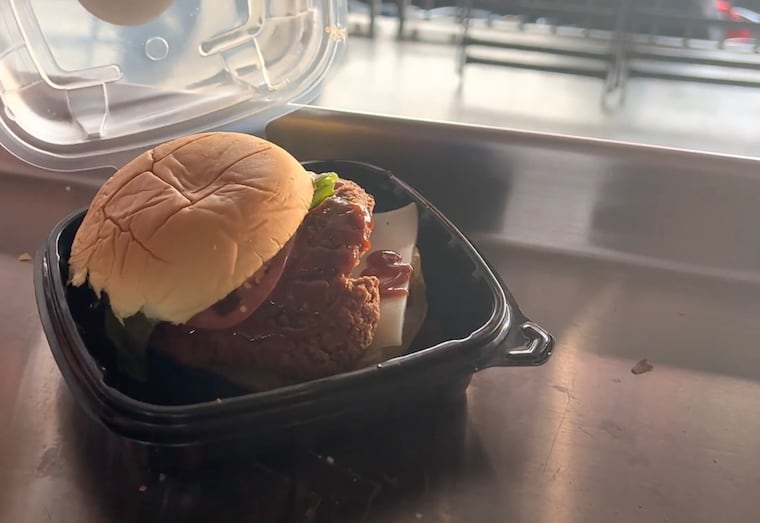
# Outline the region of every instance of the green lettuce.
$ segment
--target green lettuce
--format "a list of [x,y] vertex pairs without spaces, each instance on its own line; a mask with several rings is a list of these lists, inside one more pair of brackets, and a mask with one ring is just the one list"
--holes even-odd
[[312,209],[318,206],[326,199],[334,194],[334,187],[339,178],[336,172],[329,172],[327,173],[319,174],[313,179],[314,191],[313,197],[310,208]]
[[131,377],[140,381],[146,381],[146,353],[151,336],[159,321],[148,318],[141,313],[139,313],[120,322],[108,307],[106,314],[105,322],[105,334],[114,345],[117,350],[118,365]]

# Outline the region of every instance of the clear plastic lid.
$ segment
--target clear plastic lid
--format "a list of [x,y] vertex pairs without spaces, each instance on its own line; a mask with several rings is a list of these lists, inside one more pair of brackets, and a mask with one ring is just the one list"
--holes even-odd
[[143,149],[180,135],[222,128],[246,118],[264,123],[287,112],[290,104],[311,102],[346,37],[346,0],[105,0],[0,0],[0,144],[24,161],[47,169],[74,170],[121,165]]

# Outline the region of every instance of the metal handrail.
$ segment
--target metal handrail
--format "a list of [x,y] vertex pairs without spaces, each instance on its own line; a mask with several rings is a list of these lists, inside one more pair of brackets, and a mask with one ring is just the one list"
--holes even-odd
[[[462,0],[460,4],[464,11],[462,35],[460,46],[459,70],[461,74],[465,64],[476,63],[564,73],[602,78],[606,82],[601,104],[607,109],[613,106],[612,99],[617,98],[617,103],[623,104],[627,79],[631,77],[682,80],[723,85],[760,86],[760,78],[734,77],[723,73],[709,74],[703,71],[696,75],[686,71],[663,71],[651,66],[658,63],[670,62],[686,66],[704,66],[717,67],[720,71],[739,70],[749,73],[760,70],[760,22],[716,19],[691,13],[681,13],[659,1],[656,5],[643,5],[635,0],[611,0],[604,9],[592,0],[587,0],[586,5],[573,5],[563,1],[541,0],[534,2],[520,0],[500,2],[503,8],[522,9],[521,13],[527,18],[537,13],[550,15],[566,24],[571,23],[582,24],[586,30],[591,24],[589,17],[604,21],[609,31],[607,39],[594,39],[594,47],[567,45],[572,38],[559,39],[540,45],[512,40],[497,40],[471,34],[470,13],[477,3],[479,7],[484,3],[474,0]],[[475,46],[491,47],[545,54],[574,59],[599,59],[599,67],[568,63],[564,65],[550,65],[480,56],[468,52],[467,48]],[[714,56],[700,56],[697,42],[707,42],[706,38],[694,38],[695,33],[711,28],[719,30],[745,28],[757,35],[754,45],[746,46],[743,52],[725,49],[725,33],[719,38],[712,40]],[[662,45],[659,39],[664,37],[681,45]],[[672,33],[663,36],[657,32],[665,25]],[[641,37],[649,38],[645,45],[640,42]],[[524,30],[525,24],[520,24],[518,31]],[[610,21],[610,14],[614,14],[614,23]],[[557,27],[553,27],[555,36],[558,32]],[[638,29],[648,26],[648,31]],[[581,32],[581,38],[589,34]]]

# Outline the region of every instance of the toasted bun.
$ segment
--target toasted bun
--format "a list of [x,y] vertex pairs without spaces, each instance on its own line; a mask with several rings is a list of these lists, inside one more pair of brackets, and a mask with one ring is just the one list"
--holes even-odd
[[148,317],[173,323],[183,323],[229,294],[273,257],[294,234],[308,212],[313,194],[312,178],[298,161],[280,147],[259,138],[237,133],[205,133],[175,139],[139,156],[114,174],[97,193],[75,237],[69,262],[71,285],[80,286],[87,281],[96,293],[107,292],[113,312],[120,320],[142,311]]

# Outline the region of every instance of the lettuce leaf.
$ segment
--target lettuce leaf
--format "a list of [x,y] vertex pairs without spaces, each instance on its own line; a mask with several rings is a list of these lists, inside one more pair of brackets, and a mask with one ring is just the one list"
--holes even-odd
[[312,209],[318,206],[326,199],[334,194],[334,187],[339,178],[336,172],[330,172],[316,175],[313,180],[314,189],[314,193],[310,208]]

